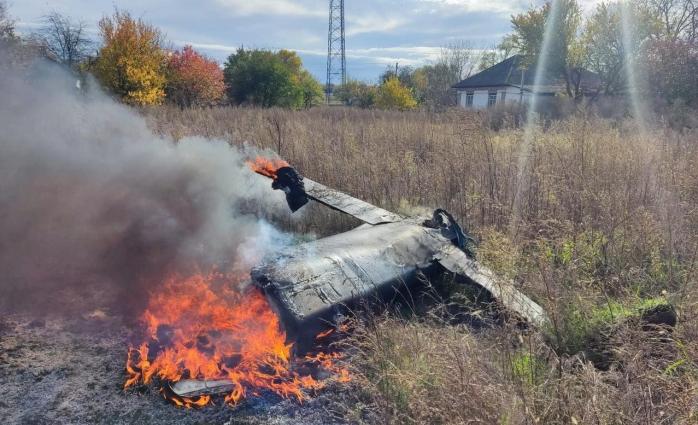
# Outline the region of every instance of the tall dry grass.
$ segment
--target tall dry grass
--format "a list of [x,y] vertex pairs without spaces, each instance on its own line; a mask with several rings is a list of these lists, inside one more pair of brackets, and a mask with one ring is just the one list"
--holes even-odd
[[[434,206],[448,209],[480,239],[479,258],[501,275],[511,279],[549,310],[554,327],[521,335],[515,328],[496,326],[477,331],[428,317],[405,320],[392,316],[375,318],[361,325],[350,341],[358,352],[352,361],[358,386],[357,408],[346,410],[352,421],[391,423],[697,423],[698,299],[695,268],[698,239],[698,132],[678,132],[660,124],[643,135],[631,121],[604,120],[583,112],[537,129],[525,161],[521,159],[523,131],[513,126],[514,118],[473,113],[386,112],[333,108],[298,111],[221,108],[183,110],[165,107],[142,111],[156,131],[178,138],[193,135],[224,139],[234,144],[248,143],[276,151],[307,176],[388,209],[410,214]],[[357,224],[351,220],[323,212],[306,221],[289,223],[301,231],[313,228],[323,235]],[[657,305],[673,305],[680,319],[675,329],[648,329],[640,317]]]

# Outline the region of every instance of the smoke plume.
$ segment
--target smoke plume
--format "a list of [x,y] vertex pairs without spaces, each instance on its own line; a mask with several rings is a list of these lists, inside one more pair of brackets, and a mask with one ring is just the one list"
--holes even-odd
[[251,206],[259,209],[281,207],[283,196],[270,190],[268,181],[251,173],[245,164],[249,149],[232,147],[224,141],[189,138],[176,142],[153,134],[135,111],[96,91],[77,90],[75,76],[44,63],[18,75],[5,71],[0,74],[0,271],[0,306],[45,305],[65,287],[87,288],[95,282],[116,292],[120,303],[139,298],[165,273],[189,268],[226,267],[236,261],[252,262],[279,238],[279,233],[253,214],[243,212]]

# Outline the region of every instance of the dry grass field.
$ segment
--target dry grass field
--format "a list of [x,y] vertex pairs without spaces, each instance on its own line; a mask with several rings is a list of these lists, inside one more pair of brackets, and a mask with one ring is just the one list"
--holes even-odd
[[[356,398],[342,413],[351,422],[406,423],[480,423],[641,424],[696,423],[698,419],[698,316],[695,262],[698,248],[698,132],[673,130],[659,121],[642,134],[632,121],[604,120],[583,112],[563,121],[551,122],[536,130],[526,158],[521,158],[524,133],[506,113],[498,116],[453,111],[439,114],[424,112],[399,113],[330,108],[296,111],[222,108],[181,110],[170,106],[141,111],[156,132],[174,137],[193,136],[221,138],[238,145],[246,143],[274,151],[311,178],[388,209],[410,214],[441,206],[454,214],[479,240],[478,257],[501,275],[514,280],[522,289],[546,307],[554,323],[549,330],[523,332],[507,323],[475,329],[449,320],[435,310],[408,320],[396,314],[375,317],[360,325],[347,342],[353,349]],[[331,233],[356,223],[332,214],[318,214],[294,230]],[[673,309],[678,315],[676,327],[652,326]],[[447,302],[463,302],[457,290]]]

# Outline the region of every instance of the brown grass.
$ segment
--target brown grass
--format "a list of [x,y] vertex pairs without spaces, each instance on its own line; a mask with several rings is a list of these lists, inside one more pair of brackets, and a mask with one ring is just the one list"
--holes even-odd
[[[522,289],[547,307],[555,325],[553,329],[522,335],[514,328],[491,327],[479,331],[429,318],[404,320],[393,316],[380,317],[361,325],[350,342],[356,347],[355,370],[359,405],[346,411],[350,420],[385,423],[697,423],[698,333],[695,261],[698,248],[698,133],[681,133],[660,125],[642,135],[630,121],[607,121],[583,113],[536,130],[526,161],[521,161],[523,131],[507,124],[507,117],[497,117],[495,132],[492,116],[454,111],[444,113],[412,112],[404,113],[328,108],[305,111],[263,110],[227,108],[187,110],[165,107],[143,111],[155,131],[178,138],[192,135],[225,139],[234,144],[248,143],[276,151],[307,176],[388,209],[411,214],[423,207],[448,209],[481,239],[479,257],[499,273],[515,280]],[[679,324],[673,332],[644,331],[638,316],[650,305],[669,302],[679,311]],[[324,213],[303,224],[294,223],[299,231],[312,227],[322,234],[348,228],[354,221]]]

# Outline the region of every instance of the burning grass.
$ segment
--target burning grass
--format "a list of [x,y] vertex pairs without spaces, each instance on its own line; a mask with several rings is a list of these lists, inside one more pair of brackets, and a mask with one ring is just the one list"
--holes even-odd
[[[294,359],[293,344],[289,343],[276,315],[261,292],[252,287],[244,287],[242,277],[213,273],[187,277],[173,276],[151,294],[147,308],[141,318],[145,328],[146,339],[128,350],[125,388],[140,384],[150,384],[156,378],[162,385],[162,394],[176,405],[186,407],[202,407],[212,402],[213,398],[209,395],[192,398],[179,397],[168,390],[167,385],[186,379],[207,380],[229,380],[231,388],[222,401],[230,405],[236,405],[246,397],[259,395],[266,390],[282,397],[305,401],[311,392],[322,389],[330,380],[349,381],[348,372],[338,365],[339,353],[317,352],[298,359]],[[320,373],[326,376],[321,380],[315,378]]]

